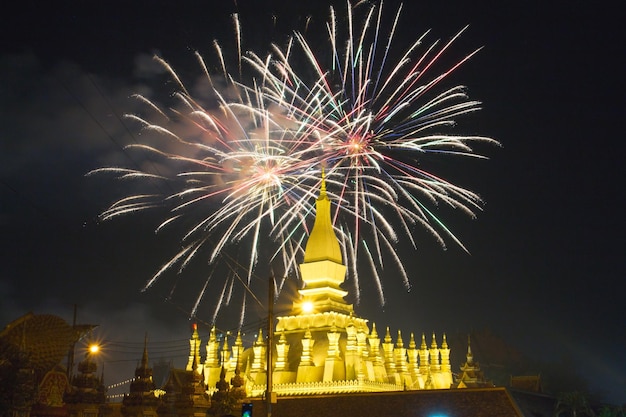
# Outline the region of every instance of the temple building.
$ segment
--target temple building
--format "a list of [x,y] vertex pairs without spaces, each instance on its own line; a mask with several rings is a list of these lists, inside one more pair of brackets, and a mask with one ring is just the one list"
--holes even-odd
[[87,352],[83,361],[79,362],[78,367],[78,373],[71,378],[71,387],[67,393],[63,396],[63,400],[67,408],[67,415],[70,417],[94,417],[101,416],[106,414],[106,391],[103,380],[103,375],[97,376],[97,365],[93,358],[92,352]]
[[144,340],[144,348],[142,358],[135,371],[135,375],[130,384],[130,392],[124,396],[122,403],[121,412],[124,417],[132,417],[155,416],[159,401],[155,394],[156,387],[153,381],[152,368],[149,367],[147,345],[147,334]]
[[427,341],[426,335],[416,338],[413,333],[403,335],[399,329],[394,336],[388,327],[380,334],[375,324],[369,325],[367,319],[356,316],[352,305],[347,303],[344,298],[348,293],[342,288],[346,273],[340,246],[331,221],[331,202],[326,192],[325,180],[322,176],[320,192],[316,202],[316,218],[305,248],[304,259],[300,267],[304,288],[299,290],[299,299],[295,300],[290,315],[278,317],[273,334],[271,355],[267,355],[267,341],[261,329],[253,346],[244,348],[240,333],[236,336],[230,348],[228,338],[219,341],[214,327],[205,346],[205,361],[200,361],[202,342],[195,327],[190,342],[190,352],[187,370],[204,375],[206,386],[214,390],[225,371],[227,381],[235,375],[235,370],[239,367],[248,397],[261,397],[267,390],[267,357],[271,358],[271,391],[278,396],[378,392],[451,388],[454,384],[450,361],[450,350],[444,334],[438,339],[434,333]]
[[[51,368],[61,360],[64,349],[76,339],[75,330],[58,320],[23,318],[9,326],[0,335],[0,341],[15,346],[32,335],[35,349],[31,375],[46,375],[38,386],[39,398],[21,402],[10,410],[15,417],[196,417],[240,415],[244,404],[258,415],[313,417],[321,416],[336,417],[356,414],[367,417],[385,415],[524,417],[553,417],[557,399],[541,394],[538,376],[534,379],[536,388],[523,390],[495,387],[484,376],[479,364],[474,359],[469,339],[466,358],[457,377],[453,377],[447,336],[406,333],[386,327],[384,331],[355,314],[353,306],[345,301],[346,292],[342,287],[346,272],[340,245],[331,222],[331,206],[323,178],[316,203],[316,218],[308,240],[300,270],[304,284],[288,315],[282,315],[270,321],[269,335],[261,330],[252,346],[245,346],[241,336],[220,338],[214,326],[205,342],[201,340],[196,325],[192,331],[187,369],[171,369],[164,387],[156,387],[148,360],[147,335],[144,344],[143,354],[127,393],[121,403],[107,403],[102,374],[98,377],[96,363],[88,353],[78,366],[79,373],[69,381],[63,369]],[[55,324],[67,336],[49,350],[47,332]]]
[[457,379],[454,386],[456,388],[470,388],[491,387],[495,386],[492,382],[485,379],[484,373],[481,369],[479,363],[474,361],[473,354],[472,354],[470,338],[468,336],[468,345],[466,357],[466,362],[460,366],[461,373]]

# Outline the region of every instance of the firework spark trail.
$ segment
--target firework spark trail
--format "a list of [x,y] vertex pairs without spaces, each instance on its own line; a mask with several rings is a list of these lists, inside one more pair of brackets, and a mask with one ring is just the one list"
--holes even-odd
[[[420,52],[429,32],[419,37],[393,62],[395,36],[400,22],[401,8],[396,11],[390,30],[383,34],[383,7],[370,5],[359,28],[354,15],[363,7],[360,1],[357,6],[346,5],[347,36],[344,40],[337,24],[337,13],[332,7],[326,27],[331,54],[328,66],[303,33],[296,32],[283,47],[274,43],[268,56],[243,51],[240,23],[234,15],[238,76],[231,76],[219,42],[213,42],[221,73],[212,74],[200,53],[195,53],[207,82],[213,104],[206,107],[196,100],[169,63],[157,57],[176,85],[178,105],[166,111],[143,96],[135,96],[167,123],[163,126],[133,114],[128,117],[159,137],[158,145],[142,144],[129,146],[171,167],[173,176],[120,168],[102,168],[92,173],[107,173],[122,180],[167,181],[174,191],[160,195],[145,193],[122,198],[101,214],[104,219],[166,206],[171,213],[157,228],[157,232],[190,219],[194,222],[185,228],[181,242],[184,247],[147,282],[144,289],[152,287],[168,270],[184,271],[201,253],[214,270],[220,262],[230,269],[222,284],[212,317],[214,323],[221,308],[232,302],[238,281],[245,288],[240,320],[242,325],[249,295],[256,299],[250,287],[260,263],[278,269],[281,289],[290,270],[297,274],[297,264],[308,235],[306,220],[314,213],[322,166],[326,166],[328,193],[337,208],[333,219],[358,304],[360,297],[360,266],[374,279],[381,305],[385,303],[381,273],[386,264],[394,265],[407,289],[411,288],[410,280],[394,245],[404,238],[416,249],[415,227],[425,229],[445,248],[446,237],[466,249],[433,209],[439,205],[451,206],[473,216],[483,203],[478,195],[422,168],[422,161],[433,155],[485,158],[472,149],[476,143],[499,144],[491,138],[446,134],[458,118],[479,110],[480,102],[469,100],[463,86],[450,87],[436,94],[434,90],[479,50],[472,52],[441,71],[434,71],[440,58],[466,29],[441,46],[436,40]],[[210,286],[218,285],[213,270],[193,304],[192,315],[196,314]],[[229,250],[247,251],[245,263],[233,262]],[[245,70],[251,70],[253,78],[243,79]]]
[[[477,194],[458,186],[417,166],[429,153],[484,158],[473,151],[471,144],[482,143],[499,144],[492,138],[441,134],[439,130],[455,126],[457,118],[479,110],[480,102],[468,100],[464,87],[456,86],[429,98],[432,91],[478,52],[480,47],[447,68],[431,74],[441,58],[465,31],[467,26],[440,47],[438,39],[418,53],[429,32],[413,42],[396,63],[391,63],[389,58],[400,17],[401,7],[397,10],[385,43],[379,41],[382,34],[382,7],[372,5],[366,10],[360,28],[356,27],[354,15],[357,7],[348,4],[346,12],[347,24],[347,39],[342,40],[337,25],[337,14],[332,7],[327,27],[332,57],[328,66],[323,64],[304,34],[298,33],[284,50],[274,44],[275,64],[268,68],[260,58],[252,54],[244,59],[266,79],[264,95],[286,110],[286,114],[303,124],[298,134],[311,136],[310,141],[319,144],[320,159],[328,165],[329,185],[333,176],[342,179],[334,183],[341,188],[328,192],[337,204],[335,225],[348,221],[346,227],[338,227],[348,257],[357,259],[362,242],[371,271],[378,281],[384,253],[388,253],[399,239],[395,229],[378,208],[386,204],[413,246],[412,225],[418,223],[427,230],[445,247],[445,235],[466,250],[462,243],[428,206],[443,204],[459,209],[473,217],[483,202]],[[408,289],[410,284],[397,255],[391,257],[401,269],[403,280]],[[371,249],[364,238],[364,227],[368,228],[374,244]],[[384,51],[376,51],[379,43],[385,44]],[[352,230],[349,240],[345,234],[345,230]],[[316,74],[307,80],[302,74]],[[341,81],[339,86],[333,85],[332,79]],[[358,283],[358,273],[353,270],[354,278]],[[355,270],[357,262],[348,262]]]
[[[227,248],[247,242],[250,248],[248,263],[244,265],[229,263],[232,275],[248,289],[259,259],[262,239],[265,252],[273,253],[272,258],[263,258],[264,262],[276,258],[282,261],[285,273],[297,265],[297,254],[302,252],[302,244],[307,234],[304,214],[312,211],[318,178],[317,161],[305,158],[313,154],[308,145],[295,137],[275,119],[271,110],[264,107],[266,100],[252,87],[241,94],[236,94],[236,101],[226,98],[221,91],[213,90],[219,108],[207,110],[194,100],[170,65],[160,57],[156,59],[172,76],[180,90],[173,96],[179,100],[180,106],[169,110],[177,117],[201,133],[189,139],[176,132],[176,123],[172,128],[155,124],[137,115],[130,115],[128,119],[138,122],[144,130],[158,135],[159,145],[142,144],[128,146],[131,150],[143,152],[171,167],[175,174],[170,176],[116,167],[97,169],[88,174],[109,174],[120,180],[160,180],[169,182],[174,191],[166,194],[138,194],[120,199],[102,213],[101,218],[106,220],[120,215],[168,206],[171,214],[157,227],[157,231],[172,227],[189,216],[196,217],[196,222],[185,231],[181,240],[185,246],[145,284],[144,291],[156,284],[166,272],[176,268],[181,274],[200,253],[208,253],[208,262],[214,266],[223,261]],[[213,316],[214,321],[221,308],[232,301],[236,280],[232,277],[225,280]],[[209,287],[217,281],[207,279],[195,300],[190,315],[195,315]],[[135,97],[167,120],[166,113],[144,96]],[[265,232],[272,238],[273,248],[265,238]],[[245,302],[240,315],[244,319]],[[238,87],[232,81],[229,88]],[[246,278],[239,278],[239,270]],[[203,70],[207,68],[201,59]]]

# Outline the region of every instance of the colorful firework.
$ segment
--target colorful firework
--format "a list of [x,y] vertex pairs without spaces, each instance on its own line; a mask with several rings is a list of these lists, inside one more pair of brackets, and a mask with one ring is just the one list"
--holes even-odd
[[[222,306],[231,302],[237,284],[245,287],[240,319],[242,325],[248,294],[259,265],[273,265],[281,276],[293,275],[307,235],[306,220],[312,217],[322,166],[326,166],[328,190],[336,204],[335,226],[342,243],[344,255],[359,301],[359,258],[364,260],[378,287],[381,304],[385,302],[381,278],[383,259],[389,256],[409,289],[410,281],[394,246],[399,239],[408,239],[415,248],[415,224],[431,232],[443,246],[447,236],[462,247],[461,243],[435,214],[433,207],[443,203],[472,215],[482,206],[478,195],[420,168],[421,161],[435,154],[444,154],[479,157],[469,145],[476,142],[498,143],[490,138],[444,134],[459,116],[478,110],[480,103],[468,99],[461,85],[440,89],[450,74],[474,55],[475,51],[442,71],[428,74],[461,33],[442,46],[436,41],[423,48],[427,33],[410,45],[397,60],[392,59],[392,47],[400,15],[399,8],[388,31],[383,31],[382,7],[357,5],[347,7],[345,35],[340,34],[336,13],[332,7],[327,27],[329,46],[318,49],[331,52],[326,66],[304,33],[296,33],[285,46],[273,45],[271,55],[242,54],[238,20],[235,16],[238,57],[236,77],[229,72],[220,45],[214,43],[221,69],[219,74],[211,73],[198,53],[210,98],[199,102],[185,87],[174,70],[164,60],[157,58],[176,82],[179,104],[171,113],[189,129],[182,132],[166,127],[171,117],[147,99],[139,97],[167,121],[158,124],[132,115],[146,130],[158,132],[163,142],[130,146],[151,154],[154,161],[165,161],[166,174],[154,169],[102,168],[93,173],[111,172],[121,179],[157,179],[166,183],[168,191],[156,194],[135,194],[115,202],[101,217],[108,219],[122,214],[167,206],[170,214],[156,230],[184,223],[183,248],[146,283],[147,290],[169,270],[181,272],[197,257],[206,258],[213,271],[220,262],[228,266],[229,275],[218,283],[211,272],[197,298],[190,314],[194,316],[210,285],[219,294],[212,322]],[[242,80],[243,64],[255,74],[247,81]],[[363,9],[365,17],[356,24],[355,14]],[[229,252],[243,249],[245,260]]]
[[[210,273],[196,299],[189,315],[194,316],[209,287],[221,286],[212,318],[213,323],[221,307],[231,302],[237,283],[246,288],[240,316],[243,322],[247,297],[255,292],[249,290],[259,261],[266,263],[273,260],[278,270],[287,271],[295,266],[299,246],[306,236],[304,216],[312,210],[319,174],[318,164],[303,156],[312,151],[277,120],[270,110],[263,108],[264,99],[256,93],[252,96],[247,91],[236,99],[226,100],[218,89],[210,88],[216,103],[208,110],[192,97],[167,63],[156,57],[178,83],[178,107],[171,110],[173,118],[146,98],[137,96],[166,121],[157,124],[136,115],[126,116],[142,125],[144,132],[155,132],[140,144],[129,145],[129,150],[146,154],[148,162],[140,169],[111,167],[94,170],[90,174],[111,174],[121,180],[139,180],[141,185],[156,185],[163,191],[156,193],[137,193],[116,201],[100,216],[104,220],[127,214],[166,207],[168,215],[157,227],[156,231],[183,226],[182,249],[164,265],[144,286],[144,291],[151,287],[169,271],[176,270],[179,275],[197,258],[205,258],[213,271],[220,264],[226,265],[225,279],[216,278],[220,273]],[[228,249],[233,247],[246,252],[246,259],[231,254]],[[226,87],[232,92],[238,89],[229,82]],[[173,296],[174,286],[168,296]]]
[[[388,31],[383,31],[382,7],[360,3],[355,6],[347,4],[346,27],[337,25],[337,16],[332,6],[327,28],[328,45],[315,48],[305,34],[296,33],[286,47],[274,46],[274,60],[269,68],[259,57],[252,55],[245,58],[266,81],[263,95],[285,111],[286,117],[298,121],[300,128],[297,133],[319,148],[329,172],[329,191],[337,204],[335,224],[343,239],[343,246],[359,300],[357,259],[364,255],[378,285],[381,304],[385,299],[379,274],[383,266],[383,258],[391,256],[408,289],[411,283],[394,248],[400,234],[416,248],[413,225],[417,224],[429,231],[444,247],[446,236],[465,249],[461,242],[445,225],[429,207],[444,204],[463,211],[473,217],[476,210],[480,210],[482,201],[476,193],[458,186],[419,166],[433,154],[443,154],[482,158],[470,146],[478,142],[496,144],[495,140],[480,136],[452,135],[444,132],[454,126],[458,117],[479,110],[480,102],[469,100],[462,85],[442,88],[453,72],[473,56],[478,49],[440,71],[433,71],[442,56],[462,34],[465,28],[443,45],[437,40],[425,45],[428,32],[417,39],[394,61],[390,57],[401,11],[399,7]],[[363,12],[363,20],[354,19],[358,11]],[[368,228],[369,241],[364,238],[363,228]],[[321,62],[318,56],[326,56],[328,63]]]

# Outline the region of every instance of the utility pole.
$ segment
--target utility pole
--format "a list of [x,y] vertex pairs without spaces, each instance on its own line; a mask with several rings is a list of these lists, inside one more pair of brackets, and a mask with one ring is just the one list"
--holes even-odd
[[268,290],[268,330],[267,328],[268,340],[266,354],[267,360],[266,385],[266,399],[267,417],[271,417],[272,413],[272,404],[274,400],[274,394],[272,390],[273,382],[272,356],[274,331],[273,324],[274,285],[274,278],[272,275],[269,279]]
[[[69,348],[67,364],[67,368],[66,372],[68,380],[71,382],[72,375],[73,371],[75,352],[75,348],[76,342],[72,341]],[[77,306],[78,305],[74,304],[72,330],[75,331],[76,327],[77,310]]]

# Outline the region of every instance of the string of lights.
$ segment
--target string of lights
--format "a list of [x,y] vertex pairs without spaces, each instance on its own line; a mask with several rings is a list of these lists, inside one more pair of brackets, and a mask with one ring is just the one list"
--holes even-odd
[[[107,386],[107,389],[112,389],[128,384],[133,381],[134,378],[131,378],[126,380],[113,384]],[[111,395],[113,396],[107,396],[109,397],[113,397],[116,395]]]

